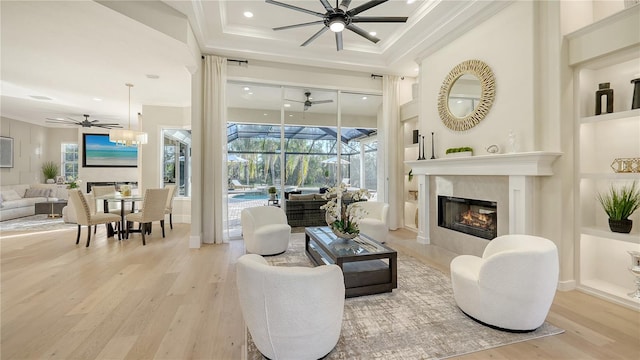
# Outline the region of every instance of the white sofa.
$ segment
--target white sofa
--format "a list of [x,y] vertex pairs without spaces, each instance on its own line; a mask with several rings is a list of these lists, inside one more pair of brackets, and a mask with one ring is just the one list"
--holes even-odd
[[51,201],[55,201],[61,199],[67,199],[67,190],[63,187],[59,187],[54,184],[20,184],[18,185],[8,185],[0,186],[0,221],[8,220],[33,215],[35,214],[35,204],[40,202]]
[[301,267],[270,266],[263,257],[255,254],[248,254],[238,258],[236,278],[240,305],[245,323],[258,350],[269,359],[291,360],[319,359],[331,352],[339,340],[341,330],[345,297],[345,286],[341,268],[334,264],[311,268]]
[[553,242],[545,238],[528,235],[503,235],[494,239],[486,246],[482,258],[470,255],[461,255],[453,259],[450,265],[452,286],[455,300],[460,309],[470,317],[493,327],[519,332],[533,331],[543,324],[552,303],[557,286],[559,271],[557,247]]
[[388,212],[389,206],[387,203],[371,201],[355,202],[352,206],[363,210],[364,213],[362,218],[358,220],[358,226],[361,232],[377,241],[382,243],[386,242],[388,233]]

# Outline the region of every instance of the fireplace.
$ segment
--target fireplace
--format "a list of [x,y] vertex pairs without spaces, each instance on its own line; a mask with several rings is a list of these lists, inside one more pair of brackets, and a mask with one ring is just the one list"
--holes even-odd
[[462,198],[446,196],[438,196],[438,226],[452,230],[491,240],[497,236],[497,202]]

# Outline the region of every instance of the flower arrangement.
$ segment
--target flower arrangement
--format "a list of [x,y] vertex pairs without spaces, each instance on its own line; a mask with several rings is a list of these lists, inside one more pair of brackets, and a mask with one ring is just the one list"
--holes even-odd
[[79,188],[79,187],[82,182],[82,180],[76,178],[68,177],[67,180],[68,184],[67,188],[70,189]]
[[[331,188],[322,196],[329,201],[320,208],[326,210],[327,223],[337,236],[350,238],[354,237],[359,233],[358,220],[362,218],[365,214],[364,210],[358,207],[353,207],[354,203],[347,205],[343,203],[342,199],[348,187],[343,183],[339,185]],[[351,193],[351,198],[354,202],[368,199],[370,195],[367,189],[361,189]]]

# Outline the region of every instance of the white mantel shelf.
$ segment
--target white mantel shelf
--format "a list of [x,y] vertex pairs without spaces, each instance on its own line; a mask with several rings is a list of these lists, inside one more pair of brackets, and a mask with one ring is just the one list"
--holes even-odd
[[413,175],[493,175],[516,176],[548,176],[553,175],[552,166],[553,162],[563,153],[555,152],[533,151],[535,152],[529,152],[462,157],[458,157],[409,161],[405,161],[405,164],[413,169]]

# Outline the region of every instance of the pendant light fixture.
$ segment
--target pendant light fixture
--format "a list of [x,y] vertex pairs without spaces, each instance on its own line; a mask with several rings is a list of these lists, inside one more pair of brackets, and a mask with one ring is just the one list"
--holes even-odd
[[109,140],[116,143],[117,145],[130,146],[136,146],[148,143],[148,138],[147,133],[144,132],[131,130],[131,89],[134,85],[130,83],[125,84],[129,89],[129,106],[128,117],[129,121],[128,125],[128,129],[111,129],[109,133]]

